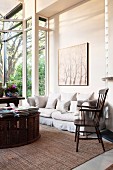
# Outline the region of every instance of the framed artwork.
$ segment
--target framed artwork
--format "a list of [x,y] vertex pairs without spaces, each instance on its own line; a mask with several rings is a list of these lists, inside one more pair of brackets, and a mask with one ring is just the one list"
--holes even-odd
[[83,86],[87,86],[88,84],[88,53],[89,45],[88,43],[84,43],[84,44],[77,45],[70,47],[62,49],[59,49],[58,56],[58,80],[59,86],[76,86],[74,85]]

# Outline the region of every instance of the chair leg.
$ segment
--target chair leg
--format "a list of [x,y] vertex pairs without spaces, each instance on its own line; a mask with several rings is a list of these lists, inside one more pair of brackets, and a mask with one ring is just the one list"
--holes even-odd
[[102,136],[100,132],[99,127],[95,127],[97,128],[97,132],[99,137],[99,140],[102,145],[103,150],[105,153],[105,150],[103,141]]
[[76,147],[76,152],[78,152],[79,140],[80,130],[80,126],[77,126],[77,133],[76,140],[77,138]]
[[79,126],[76,126],[75,135],[75,141],[76,143],[77,134],[78,129],[77,131],[78,127]]
[[98,130],[96,126],[95,127],[96,133],[98,138],[99,144],[101,142]]

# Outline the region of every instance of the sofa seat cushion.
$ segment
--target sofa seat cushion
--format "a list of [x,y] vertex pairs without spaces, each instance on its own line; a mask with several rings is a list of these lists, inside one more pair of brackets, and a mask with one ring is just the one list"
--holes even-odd
[[39,108],[40,116],[47,117],[49,117],[50,118],[52,114],[55,110],[56,109],[49,109],[43,108]]
[[54,111],[52,114],[52,118],[54,119],[66,121],[73,121],[78,118],[79,115],[76,115],[75,117],[75,113],[71,113],[67,112],[63,113],[59,111]]

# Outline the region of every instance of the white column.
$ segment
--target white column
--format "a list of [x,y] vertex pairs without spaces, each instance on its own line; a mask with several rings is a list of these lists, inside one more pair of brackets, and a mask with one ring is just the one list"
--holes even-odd
[[[26,96],[26,82],[27,84],[26,79],[26,74],[27,76],[26,71],[26,31],[24,31],[24,30],[26,27],[26,22],[27,21],[23,20],[23,81],[22,80],[23,84],[22,82],[23,87],[22,85],[23,90],[22,88],[23,94],[22,94],[25,98]],[[23,19],[25,16],[25,5],[23,2]]]
[[38,25],[38,19],[39,19],[37,15],[36,14],[36,0],[34,0],[33,8],[32,23],[32,96],[40,94],[39,93],[39,80],[38,76],[39,78],[38,74],[39,70],[38,72],[38,65],[39,61],[38,63],[39,54],[38,49],[39,49],[38,45],[39,47],[38,42],[39,42],[38,39],[38,34],[39,30]]
[[[108,72],[109,58],[108,59],[109,55],[109,49],[108,36],[108,30],[109,32],[108,28],[109,30],[108,23],[108,0],[105,0],[105,51],[106,65],[106,73],[105,77],[108,77],[109,73]],[[108,81],[106,78],[106,87],[108,87]]]

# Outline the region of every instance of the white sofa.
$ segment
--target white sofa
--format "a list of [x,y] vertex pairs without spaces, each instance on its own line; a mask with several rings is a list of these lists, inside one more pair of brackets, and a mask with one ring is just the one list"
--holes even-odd
[[[74,120],[80,117],[79,108],[78,109],[77,104],[91,105],[95,105],[96,101],[93,96],[93,93],[89,94],[74,93],[70,93],[52,94],[52,93],[48,96],[40,96],[28,97],[27,102],[28,102],[30,106],[35,106],[39,108],[40,116],[40,123],[43,124],[56,127],[57,128],[62,130],[66,130],[71,132],[75,132],[75,128],[76,128],[74,124]],[[104,117],[101,121],[101,129],[105,128],[105,124]]]

